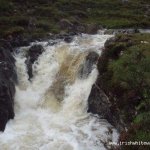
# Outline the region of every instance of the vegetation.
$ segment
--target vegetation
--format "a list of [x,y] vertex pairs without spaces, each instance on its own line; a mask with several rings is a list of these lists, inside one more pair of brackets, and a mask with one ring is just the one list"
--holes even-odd
[[[127,28],[131,27],[136,28],[150,28],[149,8],[149,4],[150,4],[149,0],[130,0],[125,3],[120,0],[77,0],[25,0],[27,1],[19,0],[0,0],[0,37],[7,37],[7,30],[13,27],[17,28],[25,28],[20,34],[30,35],[32,34],[36,35],[41,34],[41,35],[50,32],[58,33],[62,30],[59,26],[59,21],[63,18],[67,19],[70,21],[75,20],[83,24],[91,23],[100,25],[104,27],[111,28]],[[30,32],[32,29],[32,33]]]
[[[128,128],[128,132],[124,131],[121,135],[120,140],[123,141],[143,141],[148,142],[150,139],[150,125],[149,127],[150,119],[150,110],[149,112],[150,104],[150,66],[149,68],[150,60],[150,34],[144,34],[136,33],[138,34],[126,35],[122,34],[118,35],[113,39],[106,43],[106,48],[102,55],[100,59],[99,66],[100,75],[99,78],[99,86],[106,92],[110,99],[112,104],[115,105],[115,109],[119,111],[117,112]],[[138,146],[129,146],[128,149],[135,150],[148,150],[148,147]],[[124,146],[123,149],[127,150],[127,146]]]
[[[25,0],[0,0],[0,38],[7,38],[13,36],[23,35],[28,37],[30,36],[34,38],[45,36],[48,32],[57,33],[63,31],[67,32],[69,30],[60,28],[60,20],[65,19],[72,24],[93,24],[100,25],[107,28],[150,28],[150,0],[128,0],[128,2],[124,2],[121,0]],[[130,128],[127,132],[122,133],[121,140],[135,141],[139,140],[146,141],[150,140],[150,130],[149,126],[150,110],[149,112],[150,104],[150,66],[149,68],[150,60],[150,34],[143,34],[137,33],[135,34],[118,34],[112,41],[106,42],[105,49],[103,52],[98,64],[98,68],[100,72],[99,81],[99,86],[108,96],[110,100],[115,106],[115,111],[120,114],[121,118]],[[143,147],[131,147],[131,149],[140,150],[144,150]]]

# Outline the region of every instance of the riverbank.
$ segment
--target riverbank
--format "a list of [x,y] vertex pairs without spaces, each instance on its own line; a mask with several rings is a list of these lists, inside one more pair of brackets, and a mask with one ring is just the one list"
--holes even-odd
[[[99,75],[97,80],[92,89],[91,93],[89,97],[89,111],[93,113],[99,114],[102,118],[106,118],[112,124],[120,131],[120,141],[126,142],[129,141],[140,141],[149,142],[150,138],[149,127],[150,119],[150,110],[149,112],[150,104],[150,71],[149,67],[150,61],[150,33],[135,33],[133,34],[118,34],[114,37],[106,41],[105,46],[99,59],[98,64]],[[148,150],[148,146],[139,145],[137,146],[122,146],[123,150],[129,149],[127,150]]]

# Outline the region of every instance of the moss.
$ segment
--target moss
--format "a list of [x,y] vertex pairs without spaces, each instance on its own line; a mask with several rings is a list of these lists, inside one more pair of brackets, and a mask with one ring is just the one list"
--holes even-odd
[[149,123],[150,121],[150,112],[143,112],[145,113],[140,113],[140,114],[136,116],[133,122],[137,124],[137,123],[141,123],[144,122]]
[[[150,60],[150,34],[143,34],[137,33],[135,34],[129,35],[120,34],[116,35],[116,37],[106,42],[105,48],[101,56],[98,64],[98,68],[100,72],[98,85],[108,96],[112,105],[128,128],[128,131],[122,134],[121,135],[121,140],[126,141],[150,141],[150,130],[149,126],[150,120],[150,114],[149,110],[150,106],[150,66],[149,68]],[[128,148],[130,150],[148,150],[148,147],[144,146],[122,146],[122,149],[125,150]]]
[[11,1],[7,0],[0,0],[0,12],[2,13],[6,11],[6,12],[10,12],[13,8],[13,5]]
[[24,30],[24,28],[19,26],[17,26],[9,28],[4,34],[6,35],[4,36],[13,35],[23,34]]

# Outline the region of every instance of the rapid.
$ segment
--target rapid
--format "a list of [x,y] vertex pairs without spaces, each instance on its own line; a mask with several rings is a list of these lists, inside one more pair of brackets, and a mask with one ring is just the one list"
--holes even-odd
[[[117,142],[118,138],[118,134],[115,128],[111,125],[105,119],[101,119],[99,116],[87,113],[88,105],[88,99],[92,86],[96,80],[98,75],[98,72],[95,64],[93,64],[91,72],[87,75],[80,77],[80,70],[84,65],[86,56],[93,51],[100,55],[105,42],[112,35],[104,35],[99,33],[95,35],[89,35],[85,34],[74,36],[72,43],[67,43],[62,40],[55,40],[56,44],[52,45],[49,45],[50,40],[43,42],[35,42],[30,45],[31,46],[18,48],[17,52],[15,55],[18,79],[18,85],[16,85],[15,104],[15,116],[14,120],[10,120],[7,125],[4,133],[0,132],[0,150],[104,150],[109,148],[109,141]],[[26,60],[26,54],[29,48],[35,44],[41,44],[45,50],[39,57],[37,61],[33,65],[33,78],[29,81],[25,62]]]

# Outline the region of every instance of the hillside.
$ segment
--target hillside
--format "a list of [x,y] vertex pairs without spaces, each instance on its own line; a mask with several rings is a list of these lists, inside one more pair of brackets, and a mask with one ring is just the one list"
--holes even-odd
[[[94,30],[93,27],[96,30],[101,27],[106,28],[150,28],[150,0],[130,0],[126,1],[116,0],[110,1],[112,0],[51,0],[25,0],[27,1],[19,0],[0,0],[0,38],[4,37],[8,37],[9,35],[20,34],[25,36],[40,37],[45,36],[46,33],[59,33],[60,31],[71,32],[69,31],[86,32],[94,32],[88,30]],[[75,30],[75,26],[79,26]],[[90,27],[85,27],[90,24]]]

